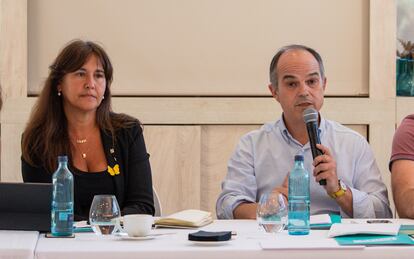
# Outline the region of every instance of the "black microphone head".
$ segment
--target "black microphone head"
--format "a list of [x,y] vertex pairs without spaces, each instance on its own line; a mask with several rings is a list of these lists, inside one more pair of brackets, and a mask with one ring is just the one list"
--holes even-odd
[[317,110],[311,107],[310,107],[303,111],[303,116],[305,123],[313,122],[317,122],[318,120],[318,114]]

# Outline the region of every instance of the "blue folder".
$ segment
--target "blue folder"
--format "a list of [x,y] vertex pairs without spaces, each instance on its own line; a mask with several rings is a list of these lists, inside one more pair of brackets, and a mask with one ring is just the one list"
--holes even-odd
[[384,235],[351,235],[347,236],[335,237],[335,239],[339,245],[414,245],[414,241],[409,235],[400,233],[396,236]]

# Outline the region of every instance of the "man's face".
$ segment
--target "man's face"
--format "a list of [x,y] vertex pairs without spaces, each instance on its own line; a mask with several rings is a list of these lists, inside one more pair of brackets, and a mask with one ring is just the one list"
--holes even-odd
[[304,50],[289,50],[283,54],[280,58],[276,69],[278,77],[278,86],[276,90],[269,84],[269,88],[276,100],[280,103],[283,110],[285,119],[292,121],[303,121],[303,111],[310,106],[313,106],[318,112],[321,108],[323,103],[324,97],[323,97],[326,84],[326,79],[321,77],[319,65],[317,61],[312,54]]

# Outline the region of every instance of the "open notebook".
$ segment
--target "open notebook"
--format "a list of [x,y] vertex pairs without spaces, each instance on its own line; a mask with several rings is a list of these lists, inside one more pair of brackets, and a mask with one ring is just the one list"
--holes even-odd
[[155,220],[155,226],[171,227],[194,228],[204,226],[214,221],[213,220],[210,212],[203,211],[199,210],[190,209],[188,210],[184,210],[159,219]]

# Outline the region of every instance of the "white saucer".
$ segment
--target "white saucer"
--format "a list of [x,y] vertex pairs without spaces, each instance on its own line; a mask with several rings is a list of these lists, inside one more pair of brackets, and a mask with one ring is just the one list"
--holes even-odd
[[116,234],[115,236],[123,240],[150,240],[156,238],[156,236],[155,235],[139,236],[129,236],[126,234]]
[[224,241],[195,241],[189,240],[190,243],[194,245],[201,246],[220,246],[230,244],[231,238],[230,240]]

